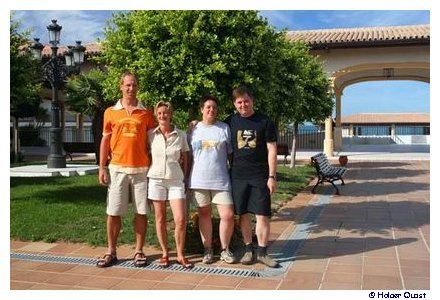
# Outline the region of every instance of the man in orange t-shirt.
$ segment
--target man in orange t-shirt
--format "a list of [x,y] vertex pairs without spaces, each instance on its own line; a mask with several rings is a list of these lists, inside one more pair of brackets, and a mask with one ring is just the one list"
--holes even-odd
[[[151,163],[147,145],[147,130],[155,127],[154,115],[151,109],[146,109],[136,97],[138,89],[138,81],[135,75],[126,71],[121,77],[120,88],[123,97],[116,104],[105,111],[104,116],[103,136],[101,142],[100,149],[99,180],[100,184],[108,187],[107,204],[107,228],[108,250],[97,262],[97,267],[108,267],[117,263],[117,241],[121,226],[121,216],[125,215],[127,211],[130,193],[135,214],[134,227],[136,242],[134,258],[134,265],[139,267],[146,266],[146,257],[143,251],[147,226],[147,214],[149,210],[147,199],[147,188],[148,180],[146,174]],[[111,157],[109,165],[107,171],[107,159]]]

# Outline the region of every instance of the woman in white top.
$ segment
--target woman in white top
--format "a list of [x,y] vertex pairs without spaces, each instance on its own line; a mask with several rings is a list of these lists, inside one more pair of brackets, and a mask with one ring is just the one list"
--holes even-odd
[[147,175],[149,179],[148,188],[148,198],[152,201],[155,213],[156,229],[157,236],[163,252],[159,262],[160,266],[167,267],[169,264],[169,257],[167,239],[166,201],[168,200],[172,211],[175,225],[175,230],[174,234],[176,243],[177,257],[177,262],[185,268],[190,268],[194,266],[185,258],[183,251],[185,242],[187,221],[186,218],[186,206],[185,183],[189,170],[189,149],[186,135],[183,131],[176,128],[171,122],[173,112],[171,104],[168,102],[160,101],[155,108],[155,113],[159,126],[148,131],[148,141],[150,146],[152,158],[152,163],[148,171]]
[[229,245],[234,228],[234,212],[230,180],[228,169],[228,156],[232,151],[229,126],[224,123],[216,120],[217,116],[218,100],[209,94],[201,99],[200,103],[200,107],[202,115],[202,121],[197,123],[190,136],[190,142],[192,150],[193,162],[190,180],[190,187],[194,193],[194,203],[198,209],[199,221],[199,228],[204,249],[204,256],[201,262],[208,264],[213,263],[212,234],[211,203],[216,204],[220,219],[219,230],[219,234],[222,250],[219,258],[227,263],[235,263],[235,259],[233,253],[229,250]]

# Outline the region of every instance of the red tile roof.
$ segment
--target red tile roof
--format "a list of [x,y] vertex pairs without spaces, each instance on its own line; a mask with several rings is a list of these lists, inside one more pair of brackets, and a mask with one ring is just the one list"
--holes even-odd
[[[90,44],[86,44],[82,45],[85,46],[86,50],[85,55],[87,56],[97,54],[101,52],[101,44],[99,43],[91,43]],[[50,45],[45,45],[43,49],[42,54],[45,58],[51,55],[52,51]],[[60,45],[57,51],[58,55],[62,55],[68,50],[67,46],[61,45]]]
[[392,26],[380,27],[349,28],[337,29],[306,30],[296,31],[287,31],[287,38],[293,41],[297,41],[301,40],[309,44],[313,49],[332,48],[357,47],[364,47],[382,45],[418,44],[429,44],[430,38],[430,24],[425,25]]
[[[313,49],[328,48],[361,47],[384,45],[415,44],[429,44],[430,38],[430,24],[425,25],[396,26],[378,27],[351,28],[335,29],[308,30],[292,31],[287,31],[287,38],[293,41],[297,41],[302,40],[309,44]],[[86,48],[86,55],[93,55],[101,52],[101,43],[83,44]],[[43,56],[51,56],[51,50],[49,45],[45,45],[43,52]],[[62,55],[67,50],[67,46],[59,46],[58,55]]]
[[410,124],[419,123],[430,123],[430,113],[361,113],[356,115],[345,116],[341,117],[341,124],[374,124],[405,123],[412,123]]

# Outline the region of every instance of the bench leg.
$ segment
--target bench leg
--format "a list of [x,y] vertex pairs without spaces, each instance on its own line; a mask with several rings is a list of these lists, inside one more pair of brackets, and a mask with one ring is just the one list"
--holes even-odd
[[339,195],[340,195],[339,189],[337,187],[334,183],[333,181],[330,182],[336,190],[336,194]]
[[321,183],[321,181],[318,177],[317,182],[313,188],[312,189],[312,193],[315,193],[315,190],[317,186]]

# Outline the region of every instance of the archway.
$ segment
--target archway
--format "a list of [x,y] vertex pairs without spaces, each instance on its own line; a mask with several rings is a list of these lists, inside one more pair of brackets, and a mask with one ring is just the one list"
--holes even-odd
[[331,76],[335,98],[335,112],[334,145],[334,150],[342,151],[342,137],[341,116],[342,98],[345,87],[346,88],[357,83],[372,81],[409,80],[419,81],[429,83],[430,81],[429,74],[430,68],[429,63],[421,62],[408,62],[406,63],[387,63],[379,64],[375,63],[371,64],[364,64],[352,66],[339,70]]
[[306,42],[310,47],[310,53],[318,57],[332,83],[335,96],[335,129],[333,134],[333,121],[330,115],[325,123],[326,131],[323,149],[328,156],[333,156],[334,149],[340,150],[342,146],[341,107],[341,98],[346,87],[359,82],[382,80],[413,80],[429,82],[430,60],[430,25],[414,25],[412,26],[398,26],[359,28],[331,29],[296,31],[288,31],[287,36],[290,40]]

